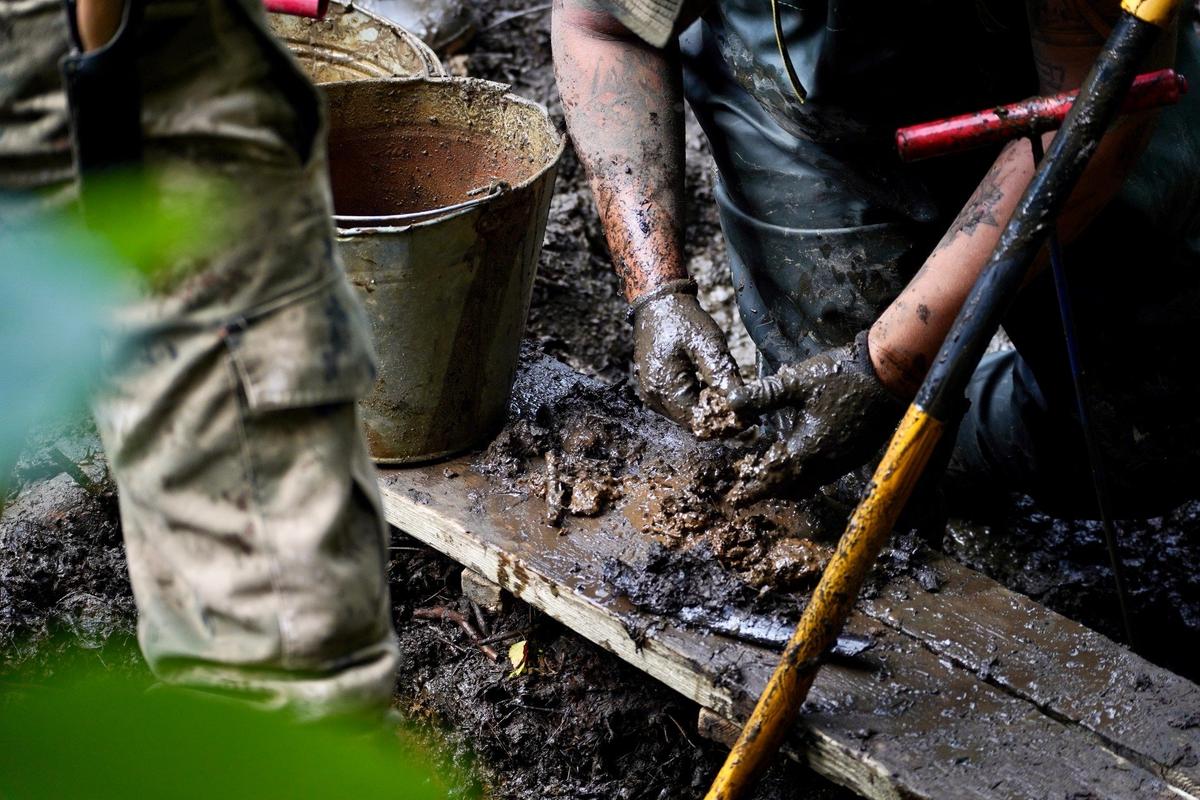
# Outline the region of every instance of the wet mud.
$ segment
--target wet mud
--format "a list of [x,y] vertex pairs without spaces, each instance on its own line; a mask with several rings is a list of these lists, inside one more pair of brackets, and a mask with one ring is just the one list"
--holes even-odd
[[709,387],[701,389],[699,400],[692,413],[691,430],[701,440],[723,439],[736,436],[742,432],[745,426],[733,410],[725,396]]
[[117,494],[91,423],[80,420],[35,432],[11,477],[13,489],[0,515],[0,672],[15,675],[44,675],[60,666],[64,658],[109,669],[141,670],[135,642],[136,613],[128,580],[117,507]]
[[[561,364],[526,347],[514,390],[509,423],[477,461],[478,470],[499,480],[505,491],[534,494],[548,503],[548,523],[560,527],[567,515],[594,516],[611,511],[620,514],[636,529],[665,547],[705,552],[700,561],[710,561],[734,574],[754,590],[802,591],[812,586],[827,560],[849,508],[845,501],[820,492],[803,500],[772,500],[737,508],[726,498],[735,484],[739,462],[752,458],[761,445],[751,437],[744,441],[700,441],[691,432],[644,408],[626,384],[608,385],[581,377]],[[694,584],[705,585],[711,576],[697,575]]]
[[[1011,507],[1002,511],[992,510],[974,520],[954,519],[946,527],[943,549],[959,561],[1118,642],[1126,642],[1100,522],[1060,520],[1040,511],[1030,498],[1014,496]],[[1200,681],[1200,664],[1194,656],[1200,646],[1200,501],[1191,501],[1158,518],[1116,521],[1124,577],[1131,602],[1130,616],[1137,639],[1137,653],[1193,681]]]

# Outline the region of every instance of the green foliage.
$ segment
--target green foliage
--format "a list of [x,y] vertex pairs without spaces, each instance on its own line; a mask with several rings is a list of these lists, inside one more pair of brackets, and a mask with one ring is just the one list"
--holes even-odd
[[44,798],[88,798],[106,800],[158,797],[232,800],[270,798],[389,798],[393,800],[433,800],[450,796],[455,776],[437,775],[432,759],[391,730],[348,723],[299,724],[280,714],[254,710],[235,702],[177,690],[151,689],[111,677],[58,677],[49,685],[8,687],[0,680],[0,797],[33,800]]
[[223,226],[222,211],[226,206],[214,184],[195,179],[186,182],[178,176],[171,182],[169,191],[159,190],[153,174],[134,171],[89,179],[85,209],[88,227],[123,270],[133,270],[152,280],[159,273],[172,271],[172,266],[179,262],[197,257],[210,248],[219,247]]
[[14,462],[28,428],[43,420],[68,413],[80,405],[100,361],[99,341],[107,315],[123,298],[120,263],[110,248],[64,217],[5,231],[0,237],[0,295],[4,300],[5,311],[0,316],[0,398],[4,413],[0,415],[0,466]]
[[[80,409],[102,363],[101,345],[110,315],[141,286],[178,264],[201,253],[201,248],[219,246],[220,218],[216,193],[202,184],[164,199],[142,176],[127,175],[110,178],[88,189],[88,226],[76,213],[64,211],[0,229],[0,291],[5,311],[0,316],[0,442],[0,489],[30,426]],[[0,197],[0,220],[6,219],[5,198]]]

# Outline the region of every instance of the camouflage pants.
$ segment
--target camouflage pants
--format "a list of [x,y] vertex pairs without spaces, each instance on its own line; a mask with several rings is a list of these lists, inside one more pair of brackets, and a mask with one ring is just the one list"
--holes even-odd
[[5,228],[22,224],[24,220],[61,208],[70,203],[74,195],[66,103],[58,72],[58,61],[67,50],[68,38],[61,0],[0,0],[0,192],[5,193],[5,213],[0,216],[0,234]]
[[145,168],[163,202],[200,183],[221,200],[208,255],[162,266],[137,302],[119,310],[94,411],[118,488],[131,579],[140,614],[139,640],[152,670],[167,682],[247,693],[271,706],[289,705],[307,714],[386,705],[391,694],[397,653],[385,575],[386,533],[373,472],[359,426],[356,402],[373,381],[373,359],[365,319],[335,254],[324,152],[324,109],[315,90],[268,34],[256,0],[147,0],[141,24],[117,34],[137,41]]

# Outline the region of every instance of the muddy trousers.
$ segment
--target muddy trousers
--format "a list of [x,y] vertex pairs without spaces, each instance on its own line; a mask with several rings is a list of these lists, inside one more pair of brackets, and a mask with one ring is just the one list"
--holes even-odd
[[385,535],[372,468],[363,446],[356,406],[351,398],[315,405],[258,409],[249,399],[228,343],[219,338],[182,334],[149,336],[137,346],[136,363],[124,369],[95,405],[118,488],[130,573],[139,610],[139,642],[156,675],[171,683],[237,691],[272,706],[288,704],[307,714],[386,705],[391,695],[396,657],[384,571]]
[[151,200],[161,204],[197,202],[190,228],[204,231],[193,253],[154,266],[137,300],[115,311],[102,384],[93,403],[97,422],[117,485],[131,580],[139,611],[139,641],[153,673],[168,683],[236,693],[271,707],[290,707],[305,716],[387,708],[392,693],[397,655],[386,575],[386,530],[373,470],[360,429],[356,403],[375,379],[366,317],[342,270],[335,248],[326,164],[324,108],[310,83],[266,30],[260,5],[252,0],[147,0],[143,22],[117,35],[136,42],[144,157],[140,168]]

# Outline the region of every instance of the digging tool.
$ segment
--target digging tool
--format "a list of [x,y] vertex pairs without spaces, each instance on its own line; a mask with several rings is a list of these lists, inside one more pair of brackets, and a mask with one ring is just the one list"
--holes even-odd
[[774,754],[796,718],[823,657],[845,624],[868,572],[924,470],[948,422],[962,411],[965,389],[974,370],[1049,233],[1052,220],[1060,212],[1112,119],[1117,115],[1135,76],[1134,72],[1178,7],[1181,0],[1123,0],[1121,15],[1063,123],[1004,230],[1001,239],[958,314],[915,399],[903,417],[843,535],[771,678],[706,797],[710,800],[731,800],[742,796]]
[[[1041,133],[1060,126],[1076,97],[1075,91],[1047,97],[1041,97],[899,129],[895,138],[898,152],[906,162],[948,155],[1022,136],[1029,139],[1035,165],[1045,158]],[[1088,456],[1097,509],[1102,525],[1119,608],[1127,643],[1133,647],[1136,636],[1129,617],[1127,594],[1117,547],[1117,531],[1112,516],[1103,459],[1091,424],[1081,355],[1065,268],[1057,233],[1052,224],[1048,240],[1052,275],[1057,296],[1078,415]],[[1176,103],[1188,89],[1185,77],[1170,68],[1137,75],[1119,111],[1124,114]]]

